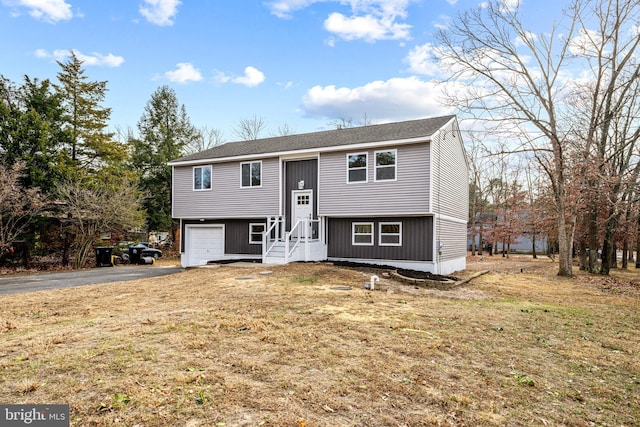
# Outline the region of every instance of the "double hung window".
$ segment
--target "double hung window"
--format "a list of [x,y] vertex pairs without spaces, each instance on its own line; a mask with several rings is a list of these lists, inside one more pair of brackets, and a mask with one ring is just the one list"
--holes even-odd
[[402,246],[402,222],[379,222],[379,246]]
[[245,188],[252,187],[261,187],[261,176],[262,162],[260,161],[241,163],[241,187]]
[[394,150],[379,151],[375,152],[375,181],[396,180],[396,168],[397,150],[393,149]]
[[347,155],[347,183],[363,182],[367,182],[367,153],[355,153]]
[[249,244],[261,244],[263,240],[263,234],[266,229],[266,224],[262,223],[249,223]]
[[209,165],[205,166],[198,166],[193,168],[193,187],[194,191],[210,190],[212,184],[211,179],[211,175],[212,167]]
[[374,227],[374,223],[363,223],[354,222],[352,225],[352,245],[365,245],[370,246],[374,244],[373,231]]

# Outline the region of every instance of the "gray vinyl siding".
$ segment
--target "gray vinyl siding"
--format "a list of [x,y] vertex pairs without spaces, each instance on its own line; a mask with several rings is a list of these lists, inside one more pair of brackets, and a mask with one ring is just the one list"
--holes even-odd
[[447,261],[466,257],[467,228],[466,223],[452,221],[441,218],[436,218],[435,221],[437,240],[436,244],[441,241],[442,245],[442,252],[440,256],[440,261]]
[[286,218],[286,226],[288,231],[291,226],[292,191],[298,190],[298,182],[302,180],[305,182],[304,189],[313,190],[313,217],[317,218],[318,194],[318,163],[317,159],[307,159],[309,160],[286,161],[284,164],[285,175],[284,196],[284,214]]
[[438,215],[443,215],[464,220],[468,220],[468,170],[466,160],[466,156],[459,131],[454,130],[455,123],[451,123],[433,138],[432,158],[433,164],[433,212]]
[[[185,229],[186,225],[194,224],[203,225],[225,225],[225,233],[224,240],[225,244],[224,253],[235,255],[260,255],[262,252],[262,244],[249,244],[249,223],[266,223],[266,218],[256,218],[254,219],[230,219],[211,221],[199,221],[189,220],[183,221],[182,225],[181,236],[185,236]],[[184,237],[182,237],[183,241],[181,247],[185,247]]]
[[240,162],[212,163],[212,189],[208,191],[193,191],[193,166],[175,166],[173,173],[173,218],[217,218],[224,217],[277,216],[279,212],[279,158],[274,158],[262,159],[261,187],[241,188],[240,177]]
[[[321,153],[320,158],[319,215],[328,216],[363,215],[398,215],[423,214],[430,211],[429,201],[430,179],[429,142],[396,146],[391,145],[374,149],[364,150],[357,149],[332,153]],[[374,152],[397,148],[396,169],[396,181],[374,181],[375,163]],[[368,152],[367,171],[368,181],[359,183],[347,183],[347,154]]]
[[[433,217],[395,217],[373,218],[328,218],[328,258],[376,259],[397,260],[426,261],[433,261]],[[402,246],[380,246],[378,233],[379,229],[378,224],[382,222],[402,222]],[[374,245],[370,246],[352,245],[352,226],[353,222],[374,222]]]

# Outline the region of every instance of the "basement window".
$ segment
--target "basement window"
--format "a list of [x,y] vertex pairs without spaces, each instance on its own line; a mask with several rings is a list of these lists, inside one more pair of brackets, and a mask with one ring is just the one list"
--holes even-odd
[[372,246],[374,242],[373,235],[374,223],[358,223],[354,222],[352,225],[352,244],[355,245]]

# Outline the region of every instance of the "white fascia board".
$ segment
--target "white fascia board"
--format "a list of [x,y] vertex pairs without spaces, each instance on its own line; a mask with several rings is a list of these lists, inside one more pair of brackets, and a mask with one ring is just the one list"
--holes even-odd
[[328,214],[319,211],[318,216],[333,218],[365,218],[388,217],[419,217],[436,216],[431,212],[414,212],[410,213],[402,212],[387,212],[359,213],[342,213],[337,215],[333,214]]
[[294,159],[298,159],[302,157],[307,157],[311,158],[321,153],[359,150],[387,146],[406,145],[424,142],[429,142],[433,139],[431,135],[426,137],[410,138],[408,139],[373,142],[345,145],[299,150],[286,151],[262,153],[238,156],[226,157],[210,159],[201,159],[181,162],[176,160],[167,163],[171,166],[185,166],[201,164],[206,164],[236,161],[243,161],[257,159],[279,157],[285,159],[289,158]]

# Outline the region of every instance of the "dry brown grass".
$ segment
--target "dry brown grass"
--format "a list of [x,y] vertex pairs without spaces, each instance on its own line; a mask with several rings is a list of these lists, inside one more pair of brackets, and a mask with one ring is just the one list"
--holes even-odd
[[[485,268],[493,271],[454,291],[439,291],[404,285],[383,277],[373,293],[362,288],[371,271],[341,268],[328,264],[297,264],[280,267],[251,266],[190,270],[160,279],[0,296],[0,403],[70,403],[73,426],[299,426],[306,420],[306,426],[530,426],[633,426],[640,418],[639,309],[640,291],[627,283],[638,275],[634,270],[611,279],[581,275],[572,279],[558,279],[553,263],[518,258],[471,261],[462,278]],[[350,292],[331,289],[344,285],[354,287]]]

